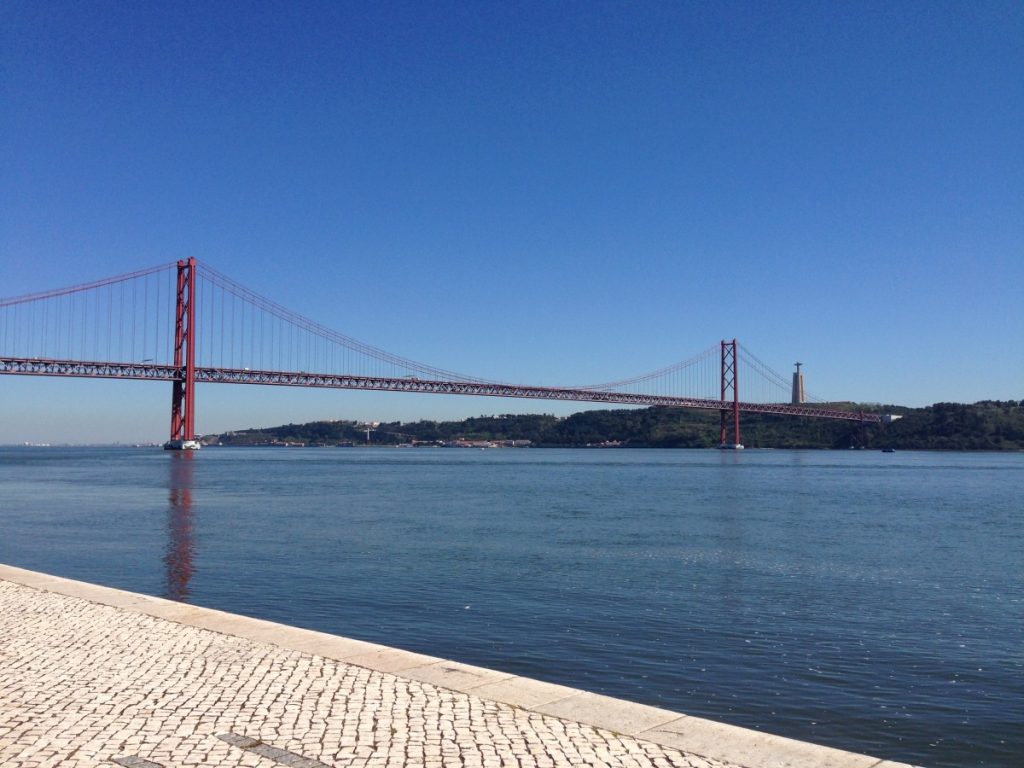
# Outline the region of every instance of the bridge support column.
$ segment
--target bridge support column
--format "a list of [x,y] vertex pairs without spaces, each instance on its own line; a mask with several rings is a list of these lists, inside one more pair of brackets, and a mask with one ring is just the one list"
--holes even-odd
[[[721,412],[720,449],[742,449],[740,426],[740,416],[738,386],[738,343],[734,338],[730,343],[722,339],[721,346],[721,399],[723,406]],[[731,413],[733,440],[728,441],[728,424]],[[733,403],[731,407],[724,407],[728,400],[730,394]]]
[[164,447],[170,449],[184,449],[197,448],[194,423],[195,409],[195,305],[196,259],[192,257],[177,262],[177,279],[174,366],[177,378],[173,381],[170,438]]

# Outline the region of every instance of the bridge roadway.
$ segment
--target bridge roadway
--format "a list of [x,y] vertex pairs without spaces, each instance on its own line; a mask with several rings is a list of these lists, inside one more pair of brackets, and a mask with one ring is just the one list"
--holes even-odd
[[[654,406],[666,406],[719,411],[734,409],[733,401],[590,389],[545,387],[499,383],[435,380],[412,377],[392,377],[205,367],[196,366],[195,372],[196,383],[225,383],[457,395],[464,395]],[[184,369],[170,365],[149,363],[95,362],[34,358],[0,357],[0,374],[169,381],[184,380]],[[740,412],[812,417],[871,423],[881,423],[882,415],[840,409],[778,403],[759,403],[739,402]]]

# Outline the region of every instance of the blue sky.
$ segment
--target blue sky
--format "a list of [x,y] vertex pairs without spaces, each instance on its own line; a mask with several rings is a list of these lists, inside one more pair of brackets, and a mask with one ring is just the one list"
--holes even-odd
[[[350,336],[407,357],[490,378],[548,384],[615,379],[660,367],[733,336],[780,372],[804,361],[810,390],[822,397],[908,404],[1024,398],[1024,7],[1019,3],[343,3],[43,3],[8,0],[0,8],[0,296],[68,285],[194,255],[243,284]],[[162,440],[168,423],[168,385],[0,377],[0,440]],[[407,419],[576,409],[529,402],[209,386],[198,390],[200,431],[326,418]]]

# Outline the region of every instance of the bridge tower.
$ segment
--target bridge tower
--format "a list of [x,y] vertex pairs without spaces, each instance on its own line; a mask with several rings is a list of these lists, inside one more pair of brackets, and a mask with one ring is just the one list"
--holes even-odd
[[177,278],[174,365],[176,378],[173,382],[171,416],[171,432],[169,441],[164,445],[165,449],[195,449],[199,447],[195,434],[195,345],[197,337],[195,327],[196,258],[191,257],[177,262]]
[[[722,340],[721,345],[721,400],[723,404],[721,411],[720,449],[742,449],[740,430],[740,415],[738,387],[738,344],[735,338],[730,342]],[[732,443],[728,441],[728,426],[730,410],[732,415],[733,438]],[[732,407],[725,407],[730,395],[732,400]]]

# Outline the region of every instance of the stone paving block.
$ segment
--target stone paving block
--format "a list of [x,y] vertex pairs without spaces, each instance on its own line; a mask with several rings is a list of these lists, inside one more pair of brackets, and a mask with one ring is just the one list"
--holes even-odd
[[61,592],[75,583],[70,580],[2,564],[0,564],[0,578],[18,584],[38,589]]
[[569,720],[578,721],[632,735],[680,718],[679,713],[588,692],[582,692],[569,697],[537,706],[535,709],[540,712]]
[[191,626],[259,641],[272,642],[272,638],[280,634],[284,627],[276,623],[236,614],[232,614],[216,610],[203,608],[191,613],[186,614],[182,623],[186,623]]
[[347,657],[344,662],[379,671],[395,673],[400,671],[443,661],[439,658],[398,649],[387,648],[383,650]]
[[111,762],[115,763],[126,768],[165,768],[159,764],[136,756],[128,756],[124,757],[114,757]]
[[71,586],[54,585],[54,590],[62,594],[116,607],[128,607],[137,605],[147,599],[143,596],[122,590],[80,582],[72,582]]
[[522,677],[515,676],[505,680],[485,684],[473,689],[474,694],[488,699],[531,709],[545,704],[549,704],[582,693],[579,689]]
[[321,762],[262,742],[258,740],[232,733],[219,734],[217,738],[225,742],[291,768],[332,768]]
[[452,661],[441,661],[435,663],[401,670],[403,677],[412,679],[459,691],[467,692],[487,683],[496,683],[515,677],[511,674]]
[[189,623],[190,619],[201,614],[202,609],[189,604],[162,600],[145,600],[130,606],[133,611],[157,618],[180,623]]
[[825,765],[831,768],[875,768],[880,761],[875,758],[808,743],[695,717],[684,717],[641,732],[640,738],[655,738],[658,742],[691,753],[701,755],[713,755],[721,759],[739,763],[748,768],[820,768]]
[[282,647],[314,654],[337,660],[341,660],[356,656],[372,654],[391,649],[375,643],[308,630],[301,630],[282,626],[282,631],[267,637],[264,642],[271,642]]

